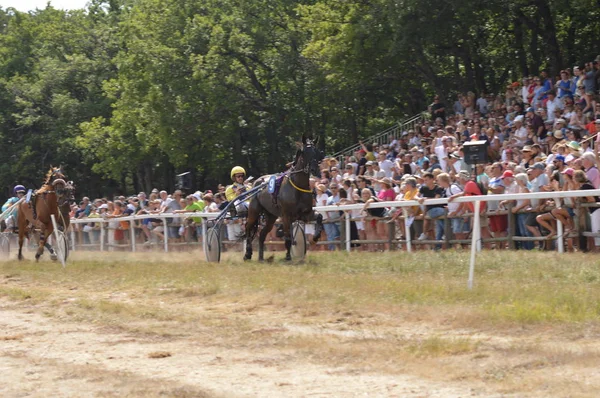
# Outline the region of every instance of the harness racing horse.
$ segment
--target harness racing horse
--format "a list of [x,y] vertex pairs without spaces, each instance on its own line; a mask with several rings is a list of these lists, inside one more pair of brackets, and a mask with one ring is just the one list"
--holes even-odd
[[278,217],[282,219],[287,261],[291,260],[290,250],[292,245],[291,232],[293,221],[317,221],[313,241],[317,242],[323,230],[322,221],[322,215],[313,212],[313,192],[310,188],[309,181],[311,171],[315,175],[320,174],[318,165],[323,156],[316,147],[318,140],[314,141],[302,135],[302,149],[298,150],[294,163],[283,181],[276,198],[266,190],[262,191],[249,201],[248,214],[245,230],[246,244],[246,252],[243,260],[250,260],[252,256],[252,242],[259,228],[260,218],[263,214],[266,222],[259,235],[259,261],[264,261],[264,243],[267,235],[272,229],[274,224]]
[[40,237],[38,249],[35,256],[37,262],[43,253],[44,247],[48,247],[51,253],[51,259],[56,260],[56,255],[53,249],[47,242],[48,237],[52,234],[54,230],[51,215],[55,216],[57,222],[62,219],[60,212],[60,208],[68,198],[70,192],[65,181],[60,167],[51,167],[46,176],[46,179],[42,187],[34,193],[29,202],[20,202],[18,210],[18,220],[19,248],[18,259],[23,261],[22,248],[25,236],[29,237],[30,234],[36,227],[40,229]]

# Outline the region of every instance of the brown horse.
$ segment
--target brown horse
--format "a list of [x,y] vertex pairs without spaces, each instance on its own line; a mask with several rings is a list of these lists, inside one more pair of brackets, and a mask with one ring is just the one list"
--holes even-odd
[[35,256],[37,261],[43,253],[45,245],[50,250],[52,259],[56,261],[56,255],[51,247],[47,244],[47,240],[54,230],[51,215],[54,215],[57,221],[61,220],[60,208],[68,198],[67,198],[69,191],[60,167],[51,167],[46,176],[46,179],[42,187],[33,194],[29,202],[20,202],[18,210],[19,254],[18,255],[19,260],[23,260],[22,249],[25,236],[29,237],[30,233],[36,228],[40,230],[40,237],[38,249]]

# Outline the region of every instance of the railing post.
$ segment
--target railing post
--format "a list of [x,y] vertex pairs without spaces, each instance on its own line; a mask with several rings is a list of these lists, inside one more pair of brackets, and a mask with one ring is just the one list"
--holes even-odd
[[448,212],[444,217],[444,239],[446,247],[446,250],[451,248],[450,240],[452,232],[451,229],[451,219],[448,215]]
[[406,242],[407,252],[412,252],[411,235],[410,229],[410,225],[408,225],[408,211],[406,207],[402,208],[403,213],[405,229],[405,236]]
[[101,223],[100,221],[100,250],[102,253],[105,249],[105,230],[104,225],[105,223],[103,218]]
[[475,201],[474,210],[474,218],[471,248],[470,266],[469,271],[468,288],[470,291],[473,287],[474,273],[475,263],[477,248],[477,242],[479,242],[481,233],[480,222],[480,211],[481,201]]
[[345,227],[346,251],[351,253],[351,212],[344,212],[345,223],[344,221]]
[[507,235],[508,243],[508,248],[511,250],[515,250],[516,246],[515,245],[514,238],[516,230],[516,219],[517,215],[512,213],[512,210],[514,206],[514,202],[510,201],[507,205],[508,212],[507,216],[508,224],[508,231]]
[[134,220],[130,220],[129,224],[130,228],[130,235],[132,252],[136,252],[135,232],[134,228],[135,224],[135,222]]
[[[556,235],[557,241],[557,249],[559,253],[564,253],[564,239],[565,237],[563,235],[564,231],[564,227],[561,221],[557,217],[557,237]],[[578,217],[577,214],[576,217]]]
[[202,218],[202,227],[201,225],[202,231],[202,247],[205,254],[206,252],[206,242],[207,232],[208,230],[207,225],[208,219],[206,218]]
[[168,243],[169,233],[169,229],[166,216],[162,216],[164,228],[164,252],[168,252]]
[[76,235],[73,227],[71,227],[71,237],[72,247],[72,251],[75,251],[75,237]]
[[583,251],[581,246],[585,245],[585,248],[587,248],[587,238],[581,237],[582,229],[583,229],[581,223],[582,208],[579,201],[574,201],[575,205],[574,211],[575,215],[574,220],[574,230],[576,231],[578,244],[580,251]]
[[388,227],[388,232],[389,250],[391,251],[395,251],[396,247],[395,241],[396,235],[395,226],[395,222],[390,222],[384,221]]

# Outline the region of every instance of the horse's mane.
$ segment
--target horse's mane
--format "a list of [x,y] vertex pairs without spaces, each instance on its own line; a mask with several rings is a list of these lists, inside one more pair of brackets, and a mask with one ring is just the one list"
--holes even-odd
[[49,171],[47,173],[44,181],[41,188],[36,192],[41,193],[49,191],[53,189],[53,184],[51,183],[51,179],[57,169],[58,168],[50,167]]

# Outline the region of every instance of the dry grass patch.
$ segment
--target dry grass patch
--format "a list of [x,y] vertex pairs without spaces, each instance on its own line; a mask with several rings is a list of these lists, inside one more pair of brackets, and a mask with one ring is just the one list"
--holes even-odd
[[[562,348],[555,351],[529,337],[535,335],[561,342],[569,341],[566,330],[581,330],[584,324],[588,336],[598,336],[600,313],[600,258],[578,253],[558,257],[555,253],[498,252],[478,254],[474,290],[466,289],[469,253],[458,252],[384,253],[310,253],[304,264],[242,262],[240,253],[226,253],[222,264],[206,264],[199,253],[175,253],[169,254],[75,253],[65,270],[50,263],[27,263],[7,262],[0,264],[0,273],[12,276],[1,279],[0,296],[28,304],[33,301],[51,316],[120,328],[135,333],[148,333],[168,337],[185,336],[190,343],[253,350],[277,350],[290,357],[368,372],[409,372],[427,378],[446,380],[486,380],[506,392],[516,391],[528,375],[539,377],[551,391],[561,391],[561,377],[554,380],[544,373],[561,366],[588,368],[594,366],[600,355]],[[483,331],[500,337],[490,341],[469,334]],[[520,344],[510,343],[511,339],[522,339]],[[505,335],[507,343],[499,343]]]

